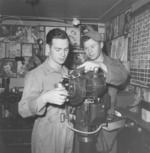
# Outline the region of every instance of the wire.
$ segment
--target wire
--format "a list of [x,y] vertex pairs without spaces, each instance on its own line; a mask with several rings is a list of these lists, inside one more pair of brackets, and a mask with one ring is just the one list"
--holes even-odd
[[69,122],[67,122],[67,126],[72,130],[79,133],[84,134],[94,134],[98,132],[103,126],[106,126],[106,123],[100,125],[95,131],[89,132],[81,131],[74,128],[69,125]]

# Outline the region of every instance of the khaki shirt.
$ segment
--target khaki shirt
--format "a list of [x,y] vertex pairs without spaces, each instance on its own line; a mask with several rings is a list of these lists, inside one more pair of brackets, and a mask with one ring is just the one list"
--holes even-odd
[[[19,112],[22,117],[28,117],[38,115],[42,116],[45,112],[46,110],[46,116],[49,116],[53,114],[57,114],[62,112],[64,110],[59,110],[59,108],[51,106],[52,105],[47,106],[42,100],[44,99],[41,99],[41,95],[47,91],[50,90],[54,89],[56,86],[56,84],[60,82],[62,78],[62,76],[64,76],[68,74],[68,71],[66,67],[63,67],[61,72],[57,72],[49,66],[47,59],[45,62],[38,67],[28,73],[25,79],[25,82],[23,94],[20,102],[19,103]],[[51,110],[52,107],[56,109]]]

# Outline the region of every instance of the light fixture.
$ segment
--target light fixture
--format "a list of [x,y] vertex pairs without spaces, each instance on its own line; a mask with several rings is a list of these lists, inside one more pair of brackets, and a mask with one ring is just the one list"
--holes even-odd
[[72,25],[75,26],[79,26],[80,24],[80,20],[76,18],[73,18]]

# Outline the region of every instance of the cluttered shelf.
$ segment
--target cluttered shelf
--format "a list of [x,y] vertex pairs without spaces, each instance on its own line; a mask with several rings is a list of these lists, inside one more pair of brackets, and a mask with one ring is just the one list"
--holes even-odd
[[142,127],[149,132],[150,132],[150,122],[148,122],[144,121],[141,117],[141,111],[140,110],[138,111],[134,111],[135,107],[127,107],[125,108],[117,108],[117,112],[118,111],[124,116],[132,120],[137,124]]

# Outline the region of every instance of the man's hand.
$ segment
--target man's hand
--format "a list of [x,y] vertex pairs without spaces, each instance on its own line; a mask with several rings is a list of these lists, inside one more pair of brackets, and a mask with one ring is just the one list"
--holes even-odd
[[43,95],[45,99],[48,103],[59,105],[62,105],[67,101],[68,95],[67,89],[66,91],[64,87],[59,87],[54,89],[49,91],[48,91]]
[[85,72],[92,71],[94,71],[95,68],[100,68],[105,72],[107,73],[107,66],[106,65],[102,63],[98,63],[93,61],[88,61],[78,67],[79,68],[85,67],[83,68],[85,68]]

